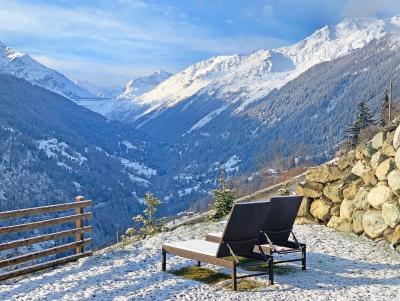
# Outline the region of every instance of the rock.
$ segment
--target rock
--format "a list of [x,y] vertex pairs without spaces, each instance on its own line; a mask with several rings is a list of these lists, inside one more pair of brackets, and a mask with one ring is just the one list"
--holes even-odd
[[363,175],[362,179],[365,185],[367,186],[371,185],[373,186],[377,184],[378,180],[375,175],[375,173],[373,169],[370,169],[367,173]]
[[353,232],[358,235],[360,235],[364,230],[362,223],[362,218],[365,212],[364,210],[358,210],[354,211],[352,216],[353,226]]
[[330,214],[333,216],[339,216],[340,214],[340,204],[335,204],[330,210]]
[[400,196],[400,171],[397,169],[392,170],[387,177],[389,186],[392,190],[397,196]]
[[395,150],[393,146],[393,142],[394,132],[391,132],[387,134],[387,137],[383,145],[381,150],[382,154],[387,156],[389,157],[393,157],[395,153]]
[[338,167],[342,170],[344,170],[352,164],[354,159],[353,159],[350,157],[345,155],[338,157],[337,163]]
[[332,216],[327,225],[327,226],[335,229],[341,232],[351,232],[352,227],[350,222],[348,221],[343,220],[336,216]]
[[380,164],[388,158],[380,152],[382,151],[377,151],[371,158],[370,164],[373,169],[376,169],[378,166]]
[[330,210],[332,206],[332,202],[325,198],[320,198],[312,202],[310,210],[311,214],[315,217],[322,221],[328,221],[331,216],[330,214]]
[[400,225],[399,225],[395,227],[393,234],[392,239],[391,241],[392,245],[396,247],[398,245],[400,245]]
[[395,156],[395,162],[397,166],[397,168],[399,168],[400,170],[400,148],[396,151]]
[[315,223],[316,222],[311,219],[303,217],[297,217],[295,220],[295,224],[300,225],[302,225],[315,224]]
[[394,230],[390,228],[388,228],[383,232],[383,236],[387,241],[391,242],[393,237]]
[[362,147],[360,146],[356,148],[355,152],[355,156],[357,160],[362,160],[364,157],[362,149]]
[[377,150],[382,147],[383,144],[386,138],[386,133],[384,132],[380,132],[376,134],[371,141],[371,146],[376,150]]
[[316,182],[323,183],[332,182],[340,179],[341,175],[341,171],[338,166],[334,165],[326,164],[320,165],[322,166],[312,168],[307,170],[306,175],[306,179],[311,182]]
[[350,221],[352,220],[353,211],[355,207],[353,202],[346,199],[344,199],[340,206],[340,219]]
[[386,180],[387,178],[387,176],[396,166],[395,162],[391,157],[380,164],[379,165],[376,169],[375,172],[375,174],[379,180]]
[[301,217],[305,217],[309,216],[309,212],[311,203],[312,201],[311,199],[307,197],[303,197],[299,210],[297,216]]
[[389,203],[384,203],[382,206],[382,215],[384,220],[386,224],[392,228],[395,228],[400,222],[400,205],[396,202],[397,203],[391,202],[387,202]]
[[373,157],[372,156],[376,151],[369,142],[367,145],[366,145],[362,148],[362,152],[364,156],[364,157],[369,158]]
[[391,200],[393,196],[393,192],[392,191],[389,187],[385,185],[375,187],[369,192],[367,200],[374,208],[379,209],[381,209],[383,204],[390,201]]
[[364,162],[360,161],[361,160],[357,161],[356,165],[352,168],[351,172],[359,177],[363,177],[367,172],[371,170],[370,166],[367,166],[369,165],[363,163]]
[[387,226],[384,221],[380,211],[372,210],[364,213],[362,219],[362,225],[364,229],[364,231],[369,237],[374,238],[380,237],[387,228]]
[[353,201],[356,209],[367,209],[371,206],[370,205],[367,198],[368,198],[369,191],[365,188],[364,187],[360,187]]
[[342,176],[341,181],[345,184],[349,183],[358,179],[359,177],[352,173],[350,168],[348,171],[344,172]]
[[303,197],[317,198],[323,195],[323,186],[321,183],[311,182],[306,182],[303,184],[299,184],[296,189],[296,192],[300,195],[305,196]]
[[341,202],[343,199],[343,183],[339,181],[337,182],[336,182],[329,184],[326,185],[323,190],[324,195],[334,202],[335,203],[341,203]]
[[343,197],[346,199],[350,200],[354,199],[355,196],[360,187],[362,186],[363,182],[360,178],[359,180],[354,181],[347,185],[343,190]]
[[396,151],[399,148],[400,144],[400,126],[398,126],[394,134],[393,141],[393,146]]

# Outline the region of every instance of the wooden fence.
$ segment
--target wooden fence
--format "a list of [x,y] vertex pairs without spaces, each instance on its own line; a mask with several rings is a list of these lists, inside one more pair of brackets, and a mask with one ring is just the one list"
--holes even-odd
[[43,214],[53,212],[62,212],[75,209],[75,214],[49,219],[15,225],[0,227],[0,235],[34,230],[41,228],[48,228],[55,225],[67,224],[72,222],[76,225],[74,228],[27,238],[4,242],[4,238],[0,242],[0,251],[10,250],[31,245],[42,242],[59,240],[61,238],[74,237],[74,242],[59,245],[46,249],[29,253],[11,258],[0,260],[0,268],[13,266],[40,258],[73,250],[75,250],[74,254],[36,264],[34,264],[11,270],[0,274],[0,281],[22,275],[52,267],[82,258],[93,254],[92,249],[84,250],[85,245],[91,244],[92,238],[84,238],[84,233],[93,231],[91,226],[85,226],[85,221],[92,218],[92,212],[84,212],[84,208],[92,205],[92,201],[84,199],[80,196],[75,198],[75,202],[17,210],[12,211],[0,212],[0,220],[10,219]]

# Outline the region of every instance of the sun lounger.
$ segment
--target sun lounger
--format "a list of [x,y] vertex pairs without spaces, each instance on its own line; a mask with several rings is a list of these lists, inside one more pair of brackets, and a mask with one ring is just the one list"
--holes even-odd
[[[203,262],[227,268],[232,270],[233,289],[237,291],[237,279],[248,277],[268,274],[271,282],[273,278],[273,274],[271,256],[260,253],[256,253],[253,251],[256,246],[260,246],[259,242],[260,236],[260,231],[270,206],[270,201],[263,201],[261,202],[253,202],[239,203],[234,205],[221,237],[220,242],[214,242],[203,240],[190,240],[162,244],[162,270],[166,271],[166,253],[177,255],[186,258],[196,260],[198,267]],[[248,257],[266,261],[269,267],[267,272],[238,276],[237,273],[237,267],[240,263],[237,256]],[[233,256],[230,258],[226,257]]]
[[[262,233],[259,241],[261,245],[256,245],[254,251],[271,256],[273,258],[275,254],[282,255],[292,253],[301,253],[301,258],[273,261],[274,265],[287,262],[301,261],[302,269],[306,271],[306,245],[298,241],[292,230],[294,222],[302,200],[302,196],[280,196],[271,198],[271,205],[265,217],[265,221],[261,229]],[[212,242],[217,243],[221,241],[222,237],[222,233],[210,233],[206,235],[206,240]],[[293,240],[289,240],[290,235],[292,235]]]

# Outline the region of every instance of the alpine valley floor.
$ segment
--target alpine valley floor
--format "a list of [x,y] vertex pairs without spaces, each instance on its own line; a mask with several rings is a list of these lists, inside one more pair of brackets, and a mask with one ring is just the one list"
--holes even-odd
[[[260,278],[266,285],[254,291],[235,292],[217,285],[210,285],[176,276],[170,273],[160,271],[160,247],[163,242],[204,237],[206,233],[221,230],[222,223],[207,222],[194,225],[180,227],[170,232],[165,232],[151,238],[125,246],[119,244],[95,253],[93,257],[52,270],[28,276],[17,281],[11,280],[0,284],[0,300],[347,300],[396,300],[400,294],[400,254],[393,250],[385,242],[379,243],[351,234],[344,234],[323,226],[315,225],[295,225],[295,232],[299,240],[307,244],[308,252],[308,270],[303,272],[300,268],[290,269],[291,273],[275,276],[275,286],[267,286],[267,278]],[[167,270],[193,265],[195,263],[178,257],[168,257]]]

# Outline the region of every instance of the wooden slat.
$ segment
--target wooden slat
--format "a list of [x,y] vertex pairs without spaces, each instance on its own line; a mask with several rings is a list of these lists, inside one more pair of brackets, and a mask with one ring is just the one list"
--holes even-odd
[[[76,222],[76,228],[82,228],[84,224],[84,219],[77,219]],[[84,240],[84,234],[82,233],[77,233],[75,239],[76,241],[80,241]],[[79,254],[84,252],[84,247],[83,245],[76,247],[76,254]],[[76,215],[80,215],[84,213],[83,208],[76,208]],[[76,196],[75,202],[79,202],[83,201],[83,197],[82,196],[78,196],[77,198]]]
[[18,217],[25,216],[35,215],[45,213],[51,212],[62,211],[77,208],[83,208],[92,205],[92,201],[90,200],[86,200],[84,201],[76,202],[63,204],[59,204],[39,207],[23,209],[10,211],[0,212],[0,219],[5,219]]
[[53,267],[73,261],[77,260],[84,257],[90,256],[94,255],[93,254],[92,250],[87,252],[73,255],[54,260],[39,264],[28,267],[23,268],[0,274],[0,281],[24,275],[42,270]]
[[0,234],[3,234],[19,232],[29,230],[46,227],[53,225],[62,224],[79,219],[91,219],[94,215],[90,212],[82,214],[74,215],[72,215],[51,219],[35,222],[17,225],[10,226],[0,227]]
[[92,226],[86,226],[86,227],[69,230],[48,234],[30,238],[17,240],[4,243],[0,244],[0,251],[2,251],[30,245],[37,243],[51,240],[55,240],[63,237],[67,237],[76,235],[78,233],[91,232],[92,230]]
[[26,254],[8,259],[2,260],[0,262],[0,268],[14,265],[33,260],[39,258],[44,257],[55,254],[65,252],[69,250],[74,249],[79,246],[82,246],[91,243],[92,240],[93,239],[89,238],[82,241],[75,242],[43,250]]

